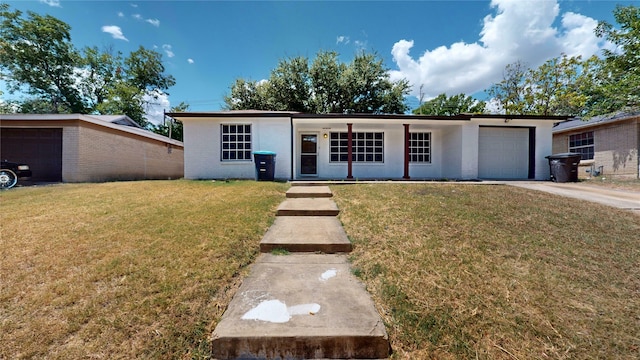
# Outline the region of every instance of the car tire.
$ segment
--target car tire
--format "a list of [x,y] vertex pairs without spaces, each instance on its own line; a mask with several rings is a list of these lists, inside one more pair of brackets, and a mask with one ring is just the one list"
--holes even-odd
[[11,188],[16,185],[17,181],[17,176],[12,170],[8,169],[0,169],[0,189],[7,189]]

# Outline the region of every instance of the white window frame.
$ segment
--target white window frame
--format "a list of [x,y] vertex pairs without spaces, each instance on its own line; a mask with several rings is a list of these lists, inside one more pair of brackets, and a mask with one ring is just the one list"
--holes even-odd
[[427,164],[431,163],[431,146],[432,132],[409,132],[409,163],[423,163]]
[[239,162],[252,161],[252,124],[241,123],[232,123],[228,124],[220,124],[220,162]]
[[[352,161],[355,163],[384,163],[384,132],[352,132]],[[341,163],[348,162],[348,132],[330,132],[330,144],[329,159],[330,163]]]

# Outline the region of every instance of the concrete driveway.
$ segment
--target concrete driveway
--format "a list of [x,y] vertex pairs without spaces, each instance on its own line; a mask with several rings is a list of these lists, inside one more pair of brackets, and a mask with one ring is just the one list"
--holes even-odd
[[532,182],[506,182],[508,185],[546,192],[554,194],[598,203],[618,208],[632,211],[640,215],[640,192],[636,192],[624,190],[617,190],[577,183]]

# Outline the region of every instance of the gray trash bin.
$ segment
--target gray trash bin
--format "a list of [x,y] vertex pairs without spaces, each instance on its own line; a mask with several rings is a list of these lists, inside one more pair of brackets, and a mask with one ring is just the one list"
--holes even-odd
[[254,157],[256,172],[256,176],[258,181],[273,181],[275,173],[275,163],[276,153],[271,151],[257,151],[253,153]]
[[582,155],[579,153],[561,153],[559,154],[554,154],[546,157],[549,161],[551,177],[552,181],[561,183],[568,182],[578,182],[578,166]]

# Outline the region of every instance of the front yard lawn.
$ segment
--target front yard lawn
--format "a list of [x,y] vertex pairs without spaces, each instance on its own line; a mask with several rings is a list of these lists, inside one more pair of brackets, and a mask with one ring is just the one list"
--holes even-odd
[[507,186],[438,184],[363,184],[355,186],[331,186],[341,211],[340,218],[356,249],[351,256],[354,273],[364,281],[387,325],[396,359],[640,359],[640,218],[636,214],[600,205]]
[[273,221],[276,207],[284,198],[287,184],[258,182],[154,181],[150,182],[123,182],[96,184],[72,184],[14,189],[0,193],[0,252],[0,359],[31,358],[71,359],[92,358],[110,359],[155,358],[207,358],[210,354],[209,337],[240,281],[240,276],[257,255],[261,237]]
[[[344,227],[354,243],[353,272],[365,282],[387,326],[394,352],[392,358],[496,359],[593,358],[637,359],[640,355],[640,222],[635,214],[603,206],[507,186],[444,184],[357,184],[332,187]],[[210,335],[258,251],[260,239],[273,221],[276,207],[283,200],[288,184],[263,182],[147,181],[94,184],[73,184],[13,189],[0,194],[0,359],[27,358],[75,359],[80,358],[210,358]]]

